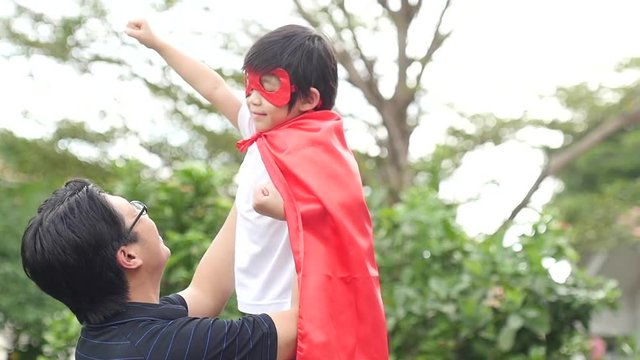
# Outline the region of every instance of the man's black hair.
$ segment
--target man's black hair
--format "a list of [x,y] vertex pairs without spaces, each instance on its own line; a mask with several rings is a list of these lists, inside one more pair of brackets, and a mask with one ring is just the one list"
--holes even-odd
[[290,110],[298,98],[310,96],[310,86],[315,88],[319,91],[322,103],[318,110],[333,109],[337,92],[337,63],[334,51],[325,36],[307,27],[296,25],[286,25],[270,32],[259,39],[250,49],[245,57],[243,69],[261,73],[271,71],[277,68],[283,68],[288,72],[292,83],[298,90],[292,94],[289,104]]
[[116,252],[122,245],[136,241],[135,236],[127,236],[123,219],[111,205],[101,189],[87,180],[73,179],[56,191],[40,205],[35,216],[30,220],[22,238],[21,253],[23,268],[28,277],[32,280],[45,292],[65,304],[76,316],[81,323],[95,324],[124,309],[128,298],[128,284],[124,273],[116,261]]

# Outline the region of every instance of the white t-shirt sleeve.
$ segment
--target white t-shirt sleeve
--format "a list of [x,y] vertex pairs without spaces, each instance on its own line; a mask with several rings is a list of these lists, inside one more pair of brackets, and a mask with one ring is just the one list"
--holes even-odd
[[250,112],[247,105],[244,101],[240,108],[237,121],[239,130],[242,137],[244,139],[250,138],[256,132],[254,123],[251,120]]

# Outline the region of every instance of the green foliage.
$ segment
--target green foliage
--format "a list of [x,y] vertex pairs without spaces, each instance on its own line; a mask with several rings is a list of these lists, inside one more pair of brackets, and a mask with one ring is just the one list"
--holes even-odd
[[[532,235],[520,237],[519,251],[502,246],[500,237],[494,237],[478,242],[468,238],[453,222],[455,210],[443,204],[432,190],[415,188],[408,191],[401,202],[393,207],[375,209],[377,250],[388,322],[391,351],[394,359],[544,359],[565,358],[582,350],[590,318],[596,311],[613,304],[618,294],[613,283],[588,277],[576,267],[577,255],[568,244],[561,231],[550,222],[541,222]],[[554,282],[542,262],[545,258],[570,261],[574,271],[565,283]]]
[[[637,154],[640,143],[640,131],[635,127],[631,127],[591,149],[557,176],[563,181],[564,189],[551,203],[549,207],[565,225],[575,246],[582,252],[598,251],[639,240],[632,232],[640,226],[640,221],[634,218],[634,209],[640,202],[640,158]],[[605,119],[623,115],[640,106],[640,80],[636,80],[625,85],[613,88],[603,87],[592,88],[584,84],[559,90],[559,94],[565,105],[581,119],[580,123],[587,127],[597,126]],[[638,79],[638,59],[632,59],[620,67],[621,71],[631,79]],[[566,133],[571,137],[580,137],[579,133]]]
[[604,185],[597,191],[575,193],[568,189],[568,193],[562,194],[550,204],[550,208],[554,208],[558,215],[558,219],[562,221],[573,244],[582,252],[589,252],[598,251],[638,241],[637,234],[633,232],[640,225],[634,210],[640,201],[640,182],[632,179],[619,179]]
[[64,310],[53,314],[44,319],[45,329],[43,333],[43,337],[45,344],[42,349],[42,355],[38,357],[38,360],[42,360],[55,359],[64,360],[72,358],[73,354],[73,347],[77,342],[80,332],[81,327],[74,315],[68,310]]
[[31,346],[40,344],[42,333],[46,327],[42,322],[42,318],[47,314],[62,310],[63,306],[47,296],[27,278],[22,268],[20,260],[20,240],[28,219],[34,214],[41,200],[50,192],[51,186],[45,183],[35,184],[9,184],[0,182],[0,234],[0,288],[6,296],[0,296],[0,328],[7,326],[12,329],[17,337],[25,334],[29,340],[27,343],[18,343],[14,345],[21,351],[27,351]]
[[[115,29],[109,21],[109,7],[103,0],[80,0],[75,2],[76,8],[71,7],[71,14],[51,16],[36,10],[37,6],[23,6],[19,1],[11,0],[6,6],[13,11],[5,17],[0,17],[0,38],[9,46],[7,51],[0,54],[0,58],[23,57],[27,59],[36,54],[74,68],[80,73],[93,73],[96,69],[113,71],[114,78],[136,85],[143,83],[152,95],[158,99],[166,100],[167,109],[165,119],[135,119],[135,121],[158,121],[169,126],[178,133],[186,133],[189,140],[179,144],[163,139],[138,140],[141,146],[163,161],[163,166],[176,167],[186,159],[205,161],[213,165],[238,165],[242,157],[240,153],[227,151],[233,148],[237,135],[232,131],[226,121],[216,116],[214,108],[191,90],[177,84],[169,78],[173,72],[161,65],[151,67],[152,75],[143,76],[132,67],[130,58],[124,58],[122,49],[134,47],[141,52],[149,50],[122,41],[122,28]],[[108,150],[121,145],[117,141],[127,137],[135,138],[137,134],[126,126],[115,127],[104,133],[91,132],[86,129],[83,122],[75,122],[59,118],[58,132],[47,141],[56,144],[58,153],[66,150],[60,145],[79,144],[86,145],[99,152],[98,158],[103,159]],[[231,83],[243,84],[243,74],[235,67],[236,71],[225,71],[217,69]],[[108,109],[97,109],[101,116],[95,121],[104,121],[107,115],[116,118],[120,110]],[[167,0],[154,3],[158,9],[169,9],[180,2]],[[25,110],[24,117],[29,117],[29,111]]]
[[[101,1],[97,0],[82,0],[79,5],[83,10],[71,16],[53,17],[13,1],[6,4],[9,6],[13,5],[13,14],[0,19],[0,37],[10,43],[21,44],[21,46],[14,49],[14,55],[21,55],[27,57],[38,54],[73,66],[81,72],[88,72],[90,62],[101,62],[113,64],[122,64],[122,60],[106,57],[97,51],[94,44],[102,40],[105,33],[116,33],[107,25],[105,20],[107,13]],[[42,31],[25,31],[24,29],[39,29]],[[85,31],[89,27],[94,27],[89,31]]]
[[30,140],[18,137],[6,130],[0,130],[0,170],[1,180],[8,182],[18,181],[25,182],[51,183],[71,176],[79,176],[108,180],[110,175],[109,164],[96,164],[81,160],[73,153],[58,146],[60,138]]

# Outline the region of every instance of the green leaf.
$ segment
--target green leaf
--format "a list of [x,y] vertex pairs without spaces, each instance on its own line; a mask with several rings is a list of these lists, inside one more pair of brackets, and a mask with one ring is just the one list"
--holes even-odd
[[520,316],[516,314],[511,314],[508,318],[506,324],[501,330],[497,340],[498,342],[498,347],[501,351],[506,352],[510,350],[513,346],[515,340],[516,334],[524,324],[524,319]]

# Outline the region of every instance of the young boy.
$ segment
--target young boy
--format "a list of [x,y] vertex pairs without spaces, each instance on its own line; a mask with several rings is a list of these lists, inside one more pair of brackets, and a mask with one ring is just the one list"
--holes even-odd
[[219,74],[156,37],[145,21],[131,21],[125,31],[146,46],[157,51],[173,69],[238,128],[243,138],[238,144],[239,151],[248,151],[238,173],[239,184],[235,204],[237,211],[235,262],[236,291],[240,311],[251,313],[288,309],[294,268],[298,277],[300,292],[297,359],[388,359],[386,327],[374,254],[371,223],[356,162],[346,143],[340,115],[332,111],[337,90],[337,66],[335,56],[326,39],[309,28],[293,25],[284,26],[265,35],[252,46],[244,60],[246,102],[237,98]]

